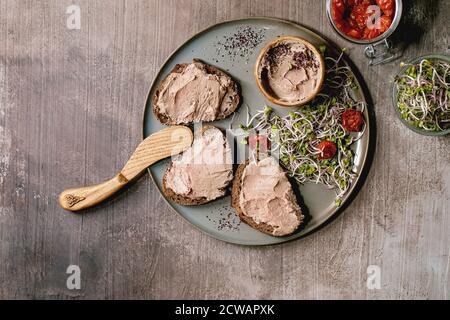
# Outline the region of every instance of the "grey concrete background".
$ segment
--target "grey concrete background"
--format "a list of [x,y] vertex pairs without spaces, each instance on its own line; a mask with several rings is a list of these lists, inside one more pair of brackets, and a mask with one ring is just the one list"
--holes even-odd
[[[360,47],[348,43],[337,37],[327,21],[324,1],[278,1],[266,0],[206,1],[200,0],[98,1],[24,1],[0,0],[0,298],[86,299],[139,298],[215,298],[376,299],[381,298],[448,299],[450,290],[449,274],[450,252],[450,137],[437,138],[420,136],[406,129],[395,116],[390,97],[391,83],[400,61],[377,67],[368,67]],[[374,162],[364,187],[350,206],[339,218],[322,230],[304,239],[273,247],[250,248],[222,243],[201,233],[182,220],[168,207],[147,175],[125,193],[114,200],[80,215],[65,212],[57,205],[57,194],[67,187],[101,182],[119,170],[142,137],[143,108],[148,88],[158,69],[167,56],[191,35],[217,22],[250,16],[272,16],[299,22],[314,29],[348,50],[349,54],[367,82],[373,100],[377,123],[377,142]],[[404,59],[431,52],[448,53],[450,1],[407,1],[404,21],[397,40],[405,44]],[[66,269],[71,263],[81,267],[81,290],[70,291],[66,287]],[[66,7],[75,3],[81,7],[81,30],[69,30],[66,26]],[[368,265],[378,265],[381,270],[381,290],[368,290],[366,286]]]

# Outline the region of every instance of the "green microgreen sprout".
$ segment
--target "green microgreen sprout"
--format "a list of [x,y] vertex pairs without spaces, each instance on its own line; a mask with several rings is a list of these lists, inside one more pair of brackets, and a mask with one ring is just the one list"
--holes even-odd
[[[283,116],[279,115],[270,107],[266,106],[252,117],[247,116],[247,122],[243,127],[248,128],[253,124],[251,128],[257,132],[266,134],[272,146],[272,151],[278,151],[281,165],[286,169],[288,174],[301,184],[309,182],[320,183],[336,191],[336,205],[340,205],[343,197],[349,189],[356,176],[354,172],[354,154],[351,149],[354,143],[364,135],[364,131],[358,134],[352,134],[346,131],[341,124],[340,119],[343,112],[350,108],[364,112],[365,102],[355,98],[354,92],[358,87],[350,68],[341,61],[345,47],[338,58],[325,56],[326,72],[326,78],[322,89],[318,96],[310,103],[290,112]],[[317,155],[321,152],[316,147],[323,139],[335,142],[338,147],[337,153],[332,159],[318,160]],[[257,151],[259,147],[259,140],[256,144]]]
[[411,65],[403,64],[406,69],[404,73],[396,77],[395,81],[397,92],[396,100],[401,118],[410,125],[427,131],[438,132],[446,130],[450,128],[450,108],[449,104],[450,98],[449,90],[450,82],[450,64],[441,60],[435,59],[423,59],[416,63]]

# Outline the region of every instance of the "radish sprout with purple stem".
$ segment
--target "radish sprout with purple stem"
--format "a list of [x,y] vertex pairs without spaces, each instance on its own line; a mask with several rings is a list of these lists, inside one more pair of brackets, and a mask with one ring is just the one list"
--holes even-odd
[[450,108],[449,104],[450,98],[450,64],[437,59],[422,59],[419,63],[409,65],[403,74],[396,77],[397,99],[397,105],[400,111],[401,118],[411,125],[429,131],[436,132],[443,131],[450,128]]
[[[341,124],[341,114],[348,109],[354,109],[363,112],[365,107],[365,102],[356,100],[353,93],[357,86],[353,74],[348,66],[342,63],[342,54],[336,59],[329,57],[325,57],[326,69],[326,78],[321,92],[309,105],[301,107],[283,117],[276,114],[271,107],[266,106],[263,110],[259,110],[252,118],[248,116],[246,124],[241,124],[240,128],[249,133],[251,129],[260,134],[266,134],[272,145],[272,153],[278,149],[280,161],[290,176],[300,183],[310,182],[323,184],[336,192],[336,206],[340,205],[343,197],[349,189],[356,176],[353,168],[354,162],[354,154],[350,146],[364,134],[365,124],[362,132],[356,133],[348,133]],[[337,153],[333,158],[325,160],[319,160],[317,156],[322,152],[317,147],[322,140],[333,141],[338,149]]]

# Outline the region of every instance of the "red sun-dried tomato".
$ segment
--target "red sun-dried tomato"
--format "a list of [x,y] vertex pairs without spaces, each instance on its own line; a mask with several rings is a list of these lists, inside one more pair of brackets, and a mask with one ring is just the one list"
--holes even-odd
[[354,20],[356,23],[359,29],[364,30],[364,27],[365,29],[367,25],[368,15],[367,11],[370,4],[368,3],[362,3],[353,7],[352,12],[351,10],[350,18]]
[[343,19],[344,12],[346,7],[345,1],[343,0],[333,0],[331,6],[332,17],[337,21],[339,21]]
[[363,34],[362,33],[359,29],[353,28],[351,28],[345,33],[349,36],[353,38],[360,39],[361,39]]
[[383,33],[388,30],[392,23],[392,18],[386,15],[385,15],[380,18],[380,32]]
[[337,151],[337,147],[335,143],[331,141],[326,140],[322,140],[317,146],[317,150],[319,148],[320,152],[317,156],[318,160],[324,160],[333,158]]
[[347,33],[347,32],[349,28],[349,26],[347,22],[343,20],[339,20],[341,21],[335,21],[335,23],[337,27],[337,28],[345,33]]
[[366,28],[363,33],[363,37],[362,38],[367,40],[372,39],[378,37],[381,33],[379,29],[372,29]]
[[361,112],[353,109],[348,109],[346,110],[345,110],[341,117],[341,122],[345,130],[346,130],[350,132],[360,132],[362,127],[363,126],[365,122]]
[[365,3],[371,4],[372,1],[370,0],[347,0],[347,5],[349,6],[353,6]]
[[393,16],[395,12],[395,1],[393,0],[375,0],[376,3],[380,8],[386,16],[393,17]]

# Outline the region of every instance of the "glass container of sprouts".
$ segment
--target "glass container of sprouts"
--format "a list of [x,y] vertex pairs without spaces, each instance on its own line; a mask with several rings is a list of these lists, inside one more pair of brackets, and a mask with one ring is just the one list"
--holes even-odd
[[450,134],[450,57],[445,55],[432,54],[415,58],[407,63],[401,63],[401,69],[395,78],[392,95],[394,107],[399,118],[408,128],[419,134],[431,136],[441,136]]

